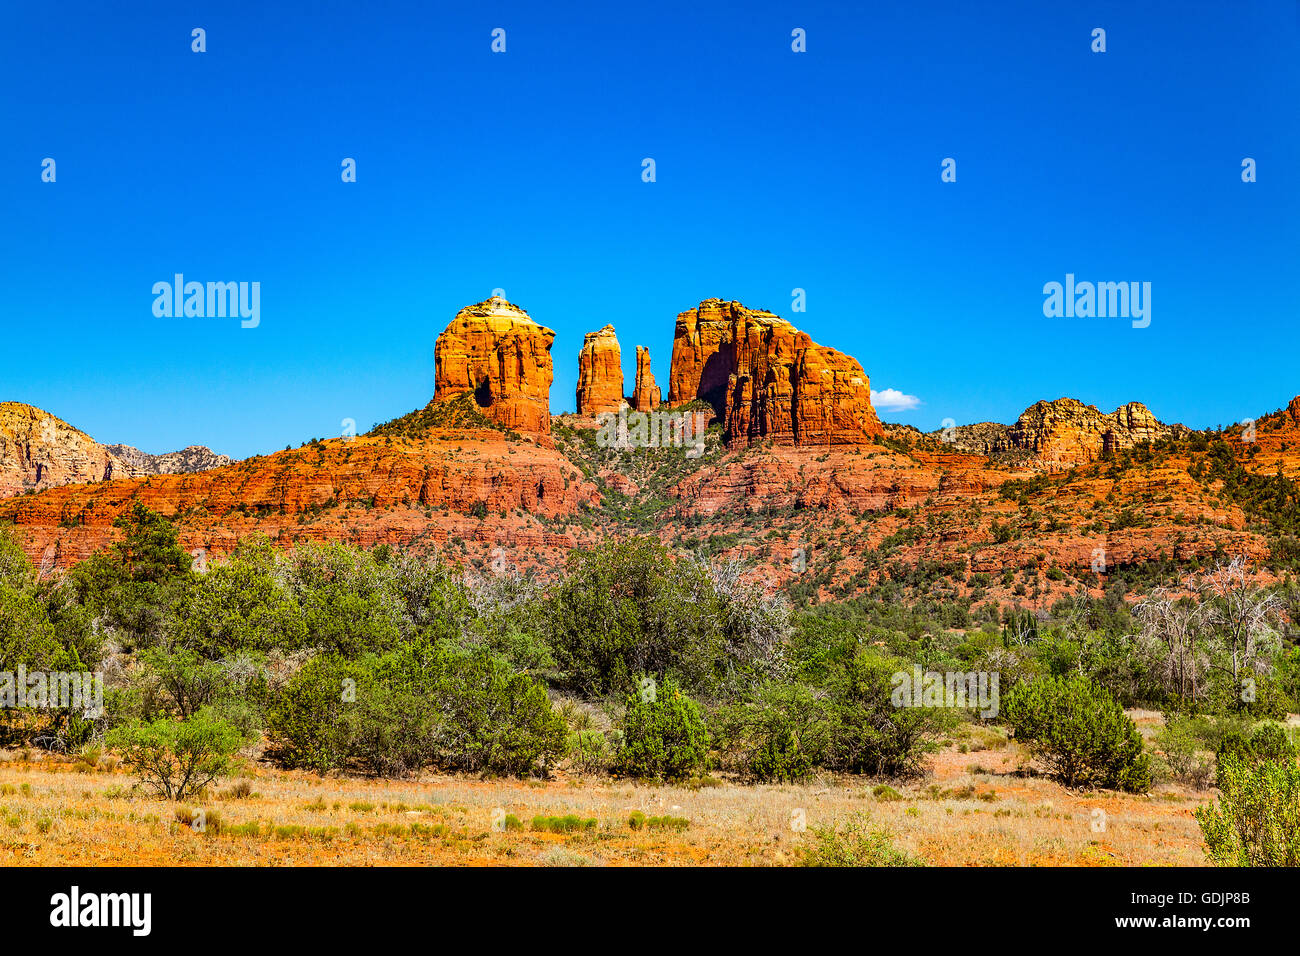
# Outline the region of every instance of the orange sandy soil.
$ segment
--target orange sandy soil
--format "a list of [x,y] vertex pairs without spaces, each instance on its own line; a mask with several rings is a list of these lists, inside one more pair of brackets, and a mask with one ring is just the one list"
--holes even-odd
[[[817,828],[841,825],[862,814],[891,832],[897,846],[932,865],[1199,865],[1205,863],[1193,810],[1215,794],[1162,783],[1149,795],[1070,791],[1033,772],[1024,754],[995,727],[967,726],[928,760],[925,778],[891,785],[895,793],[872,795],[877,780],[829,776],[799,785],[746,785],[724,780],[697,789],[638,785],[601,778],[507,781],[439,776],[407,781],[384,781],[283,771],[250,760],[243,774],[253,793],[240,799],[223,793],[232,780],[186,806],[204,808],[209,824],[203,833],[177,820],[177,805],[133,790],[134,779],[105,756],[96,766],[37,752],[0,751],[0,865],[787,865],[795,862]],[[597,829],[570,835],[531,832],[530,821],[537,814],[595,817]],[[627,818],[634,811],[689,819],[683,832],[632,831]],[[521,818],[525,829],[500,832],[492,824],[497,809]],[[1133,713],[1147,735],[1159,726],[1159,714]],[[225,826],[260,823],[257,836],[220,832]],[[795,831],[796,811],[802,811],[808,830]]]

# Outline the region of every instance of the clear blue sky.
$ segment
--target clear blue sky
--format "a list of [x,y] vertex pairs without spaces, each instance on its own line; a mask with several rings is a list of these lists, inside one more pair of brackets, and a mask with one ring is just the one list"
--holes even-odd
[[[426,404],[433,391],[433,341],[459,308],[500,288],[556,333],[552,410],[571,410],[581,336],[612,321],[622,344],[629,392],[636,344],[647,344],[665,393],[675,314],[712,295],[767,308],[861,361],[875,387],[917,396],[920,406],[882,416],[933,430],[943,421],[1011,420],[1034,400],[1071,395],[1107,410],[1140,399],[1164,420],[1215,426],[1279,407],[1300,390],[1300,34],[1296,2],[822,4],[657,2],[643,4],[393,3],[262,3],[10,3],[0,20],[0,276],[5,288],[0,398],[38,404],[106,442],[130,442],[155,453],[198,442],[239,458],[339,432],[344,417],[364,428]],[[1044,319],[1042,285],[1070,273],[1087,280],[1152,282],[1152,326],[1138,330],[1122,319]],[[243,330],[236,319],[154,318],[151,285],[178,272],[196,280],[261,282],[261,327]],[[342,158],[358,160],[358,183],[340,182]],[[940,183],[942,158],[957,159],[957,183]],[[1258,183],[1241,183],[1242,158],[1258,161]],[[1090,52],[1092,28],[1107,29],[1107,53]],[[207,53],[191,53],[191,28],[207,30]],[[657,160],[657,183],[641,182],[642,158]],[[57,160],[57,182],[41,183],[42,158]],[[507,30],[507,53],[490,52],[494,27]],[[807,30],[807,53],[790,51],[793,28]],[[807,290],[807,312],[791,313],[793,288]]]

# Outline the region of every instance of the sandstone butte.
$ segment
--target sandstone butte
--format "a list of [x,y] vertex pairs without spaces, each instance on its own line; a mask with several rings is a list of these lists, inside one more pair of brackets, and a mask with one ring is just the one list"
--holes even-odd
[[985,455],[1021,451],[1048,470],[1062,470],[1099,460],[1103,457],[1148,442],[1189,432],[1184,426],[1163,424],[1140,402],[1129,402],[1108,415],[1071,397],[1052,401],[1041,401],[1025,410],[1012,426],[989,423],[962,426],[934,433],[941,436],[958,450]]
[[670,376],[669,404],[674,406],[698,399],[708,402],[723,425],[723,438],[732,448],[768,438],[780,445],[808,446],[867,445],[883,435],[883,429],[871,403],[869,379],[856,359],[813,342],[810,337],[773,313],[746,308],[740,302],[709,299],[677,316]]
[[549,390],[554,376],[550,351],[556,332],[537,324],[526,312],[498,295],[460,310],[435,343],[435,403],[445,402],[470,392],[484,415],[505,428],[530,435],[550,435]]
[[[0,501],[0,523],[12,522],[29,556],[65,568],[121,536],[110,523],[136,500],[177,520],[185,547],[220,556],[247,534],[264,533],[279,547],[332,539],[367,546],[381,542],[450,549],[454,560],[483,561],[501,547],[511,562],[549,572],[562,565],[567,549],[631,531],[618,500],[606,511],[602,486],[659,508],[658,535],[671,546],[692,535],[731,537],[726,556],[752,560],[771,585],[790,577],[790,548],[807,547],[810,565],[834,581],[885,574],[869,550],[885,546],[889,562],[943,562],[993,576],[988,595],[1018,601],[996,572],[1033,570],[1043,589],[1041,607],[1071,592],[1079,580],[1048,583],[1040,571],[1052,565],[1085,575],[1098,547],[1113,568],[1164,556],[1187,560],[1221,553],[1267,556],[1270,541],[1214,482],[1194,475],[1208,453],[1183,445],[1145,464],[1097,464],[1104,453],[1180,432],[1134,402],[1109,415],[1069,398],[1031,406],[1015,424],[962,426],[945,437],[879,422],[870,406],[868,378],[856,361],[817,344],[774,315],[711,299],[678,317],[669,401],[709,400],[731,445],[688,464],[668,460],[660,484],[655,456],[594,456],[570,429],[548,436],[552,333],[500,298],[461,310],[438,342],[438,387],[430,406],[357,438],[316,443],[204,472],[104,481],[103,460],[86,437],[68,425],[64,450],[48,459],[77,483]],[[1257,474],[1300,478],[1300,403],[1299,396],[1284,411],[1262,416],[1253,442],[1225,436],[1242,466]],[[642,405],[653,392],[646,352],[632,400]],[[39,424],[40,411],[19,405],[18,418]],[[994,522],[1017,530],[1011,541],[995,537]],[[24,451],[11,438],[6,455],[29,462]],[[1046,474],[1047,485],[1025,481]]]
[[637,371],[631,405],[634,410],[640,412],[650,412],[661,404],[661,392],[653,377],[649,349],[639,344],[636,348]]
[[576,409],[578,415],[589,417],[606,412],[617,412],[625,402],[623,391],[623,377],[620,348],[613,325],[607,324],[598,331],[586,334],[582,348],[579,354],[576,393]]
[[214,453],[202,446],[192,446],[182,451],[153,456],[126,445],[103,446],[83,432],[57,417],[34,406],[13,402],[0,402],[0,498],[72,483],[83,483],[167,473],[194,472],[229,464],[232,459]]

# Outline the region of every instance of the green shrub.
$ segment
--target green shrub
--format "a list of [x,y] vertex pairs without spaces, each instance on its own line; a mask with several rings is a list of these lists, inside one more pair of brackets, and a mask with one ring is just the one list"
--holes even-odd
[[1300,768],[1294,760],[1261,760],[1253,764],[1233,753],[1225,753],[1218,769],[1220,796],[1217,806],[1199,807],[1195,813],[1206,844],[1205,851],[1210,862],[1220,866],[1300,867]]
[[1076,676],[1061,678],[1046,678],[1017,686],[1002,699],[1002,714],[1018,740],[1025,742],[1048,767],[1051,774],[1067,786],[1098,786],[1145,793],[1151,786],[1150,756],[1144,753],[1140,733],[1114,696],[1093,681]]
[[161,718],[149,723],[136,722],[111,730],[105,743],[122,753],[124,763],[149,787],[169,799],[180,801],[202,790],[214,780],[230,773],[233,757],[244,741],[238,731],[230,724],[206,710],[201,710],[185,720]]
[[1248,735],[1238,732],[1231,732],[1225,735],[1216,752],[1216,763],[1220,768],[1228,758],[1234,758],[1248,764],[1264,761],[1296,762],[1297,752],[1285,729],[1279,725],[1271,723],[1263,723]]
[[530,676],[515,673],[506,661],[483,649],[469,654],[447,644],[416,641],[378,657],[371,655],[354,662],[330,656],[313,659],[288,682],[270,712],[270,731],[280,746],[278,757],[286,764],[321,771],[351,765],[380,776],[400,776],[426,767],[482,773],[522,775],[544,772],[550,760],[564,754],[567,734],[563,720],[552,708],[543,686]]
[[681,832],[690,827],[690,822],[687,818],[675,817],[666,814],[665,816],[651,817],[646,820],[647,827],[651,830],[671,830],[677,832]]
[[906,776],[918,773],[922,756],[935,748],[937,739],[957,722],[957,716],[948,708],[896,707],[893,702],[893,676],[900,668],[899,662],[865,651],[858,651],[844,667],[831,673],[828,691],[829,724],[824,765],[831,770],[880,776]]
[[552,816],[539,815],[532,818],[531,829],[538,832],[569,833],[597,829],[598,821],[593,818],[582,818],[576,815]]
[[720,709],[711,716],[712,736],[722,754],[725,764],[754,780],[783,782],[805,779],[824,759],[830,728],[825,706],[806,686],[790,684],[769,684],[760,688],[750,701]]
[[699,706],[680,690],[673,678],[666,678],[652,693],[635,692],[628,696],[623,723],[623,743],[616,757],[615,766],[618,773],[632,777],[678,780],[706,767],[709,738]]
[[675,561],[661,544],[646,537],[606,543],[592,550],[571,552],[566,577],[560,582],[550,602],[548,625],[555,658],[569,687],[591,698],[627,693],[637,672],[672,674],[694,689],[715,683],[725,668],[725,654],[716,597],[703,567],[688,560]]
[[812,844],[802,850],[801,865],[812,867],[911,867],[925,864],[894,847],[888,832],[865,821],[856,820],[849,823],[842,832],[832,827],[815,828],[812,832]]
[[1212,771],[1211,761],[1203,753],[1200,738],[1192,721],[1185,718],[1169,717],[1155,740],[1156,746],[1161,750],[1171,773],[1179,781],[1190,784],[1200,791],[1208,785]]
[[354,724],[356,711],[355,700],[364,695],[371,669],[358,662],[352,662],[335,655],[321,655],[307,662],[282,688],[268,715],[268,726],[272,739],[278,746],[276,756],[285,766],[312,770],[322,773],[342,767],[353,755]]

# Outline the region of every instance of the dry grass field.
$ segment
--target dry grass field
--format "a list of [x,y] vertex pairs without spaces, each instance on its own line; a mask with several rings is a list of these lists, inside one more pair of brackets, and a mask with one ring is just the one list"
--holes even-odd
[[[645,786],[599,778],[527,781],[435,776],[403,782],[285,772],[250,760],[242,776],[224,781],[203,799],[182,806],[141,793],[130,776],[108,756],[94,764],[35,751],[0,751],[0,865],[795,865],[819,827],[840,827],[863,817],[888,830],[897,848],[931,865],[1180,866],[1204,864],[1194,808],[1214,795],[1164,783],[1148,795],[1070,791],[1033,772],[1024,753],[997,728],[967,727],[928,759],[926,777],[904,783],[830,776],[799,785],[747,785],[707,778],[697,787]],[[574,816],[597,822],[570,834],[533,830],[537,816]],[[632,828],[628,819],[634,812],[689,821],[685,828]],[[1159,714],[1132,712],[1146,734],[1159,727]],[[202,830],[191,825],[195,808],[204,812]],[[506,813],[520,822],[500,827]]]

